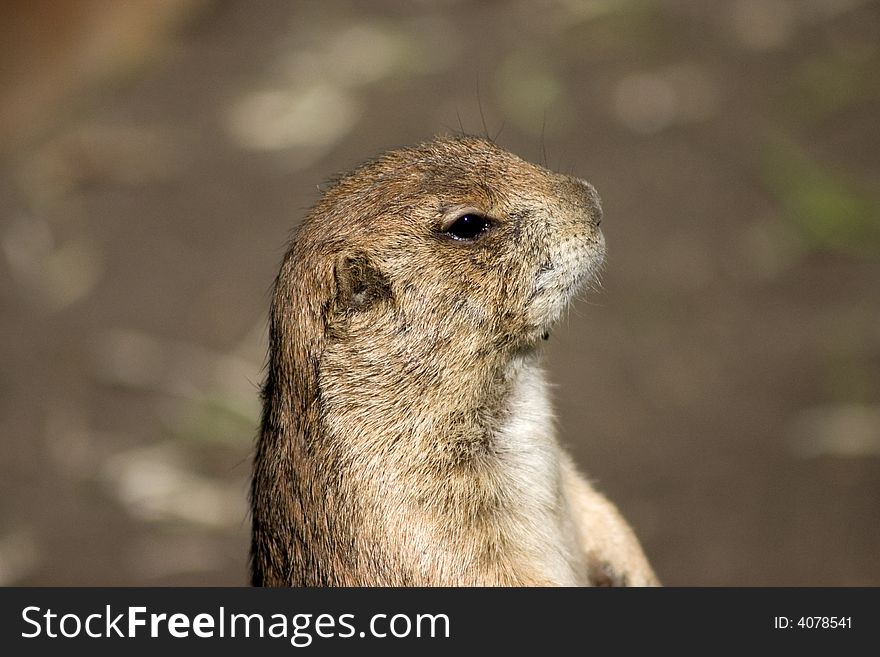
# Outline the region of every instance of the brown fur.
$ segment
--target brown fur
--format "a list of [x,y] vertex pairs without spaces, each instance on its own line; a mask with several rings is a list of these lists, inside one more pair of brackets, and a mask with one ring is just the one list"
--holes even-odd
[[[263,392],[264,408],[252,483],[252,580],[254,585],[519,585],[657,583],[634,535],[611,504],[578,475],[556,443],[536,347],[576,291],[594,277],[604,257],[598,197],[587,183],[531,165],[480,138],[439,138],[420,146],[388,152],[344,177],[325,193],[298,230],[277,277],[271,313],[269,365]],[[465,211],[493,218],[493,226],[473,242],[453,239],[443,231]]]

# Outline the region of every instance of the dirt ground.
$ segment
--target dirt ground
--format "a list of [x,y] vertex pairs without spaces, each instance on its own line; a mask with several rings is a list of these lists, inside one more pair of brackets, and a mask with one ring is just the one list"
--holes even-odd
[[609,257],[601,289],[581,301],[545,347],[563,441],[631,521],[666,585],[880,585],[880,1],[834,0],[447,2],[224,1],[156,3],[168,20],[106,21],[51,50],[43,44],[65,24],[8,14],[6,27],[23,41],[1,55],[21,74],[4,91],[8,109],[0,171],[0,585],[245,585],[249,525],[246,494],[264,354],[268,293],[287,239],[327,178],[385,149],[456,131],[492,135],[506,149],[591,180],[603,196]]

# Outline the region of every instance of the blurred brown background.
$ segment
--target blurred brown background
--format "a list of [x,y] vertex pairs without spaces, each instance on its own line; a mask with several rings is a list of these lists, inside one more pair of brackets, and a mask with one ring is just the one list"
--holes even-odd
[[609,258],[602,291],[582,301],[546,346],[563,441],[635,526],[661,578],[669,585],[880,585],[880,2],[864,0],[598,0],[394,2],[17,0],[0,12],[0,585],[221,585],[246,583],[248,462],[256,428],[269,289],[290,231],[317,197],[316,185],[380,151],[455,130],[490,135],[521,156],[591,179],[604,198]]

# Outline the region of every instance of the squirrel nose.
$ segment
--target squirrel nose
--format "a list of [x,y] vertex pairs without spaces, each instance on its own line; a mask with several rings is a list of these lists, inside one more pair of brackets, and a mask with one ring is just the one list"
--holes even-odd
[[577,181],[585,191],[588,198],[587,204],[589,208],[591,216],[596,227],[597,227],[601,224],[603,217],[603,211],[600,197],[594,186],[588,182],[582,179],[577,179]]
[[566,178],[568,178],[569,194],[577,204],[581,208],[586,211],[593,225],[598,228],[601,223],[603,218],[603,212],[600,197],[594,186],[585,180],[571,176]]

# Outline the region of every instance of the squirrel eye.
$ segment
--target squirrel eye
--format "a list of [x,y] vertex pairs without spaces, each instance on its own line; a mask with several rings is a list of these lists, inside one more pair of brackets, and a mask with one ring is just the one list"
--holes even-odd
[[453,222],[444,232],[457,240],[470,241],[478,237],[490,227],[492,222],[487,218],[475,213],[469,213],[463,215]]

